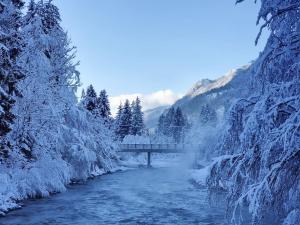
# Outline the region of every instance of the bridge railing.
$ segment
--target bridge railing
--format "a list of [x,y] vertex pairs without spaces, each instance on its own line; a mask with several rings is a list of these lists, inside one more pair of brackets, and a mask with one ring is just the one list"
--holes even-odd
[[190,150],[199,148],[199,145],[183,144],[121,144],[120,147],[121,149],[125,150]]

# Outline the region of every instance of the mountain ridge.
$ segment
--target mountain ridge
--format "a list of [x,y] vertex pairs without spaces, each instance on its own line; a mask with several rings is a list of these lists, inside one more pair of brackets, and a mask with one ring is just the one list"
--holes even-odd
[[199,114],[201,107],[205,104],[211,104],[216,111],[219,111],[220,116],[224,116],[224,114],[235,100],[247,94],[243,89],[240,84],[248,85],[248,78],[251,73],[251,65],[245,65],[236,69],[232,69],[224,75],[214,80],[208,79],[202,79],[196,82],[187,92],[185,96],[178,100],[172,105],[168,106],[160,107],[153,109],[145,111],[145,118],[146,126],[150,129],[154,129],[158,121],[159,116],[172,106],[177,107],[181,107],[183,111],[193,123],[197,122]]

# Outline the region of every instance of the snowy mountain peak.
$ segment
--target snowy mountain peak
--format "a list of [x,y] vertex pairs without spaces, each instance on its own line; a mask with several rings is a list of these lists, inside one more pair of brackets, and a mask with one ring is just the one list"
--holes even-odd
[[213,82],[212,80],[208,79],[203,79],[199,81],[195,84],[201,86],[206,86]]
[[210,85],[213,81],[209,79],[203,79],[199,81],[189,90],[187,95],[192,96],[193,94],[194,93],[198,91],[203,89],[203,90]]
[[[226,75],[221,77],[221,78],[215,80],[203,79],[197,82],[190,90],[187,94],[186,96],[191,97],[195,97],[199,95],[203,94],[214,89],[220,88],[226,85],[227,84],[236,76],[239,69],[231,69]],[[241,69],[245,69],[249,67],[249,65],[239,68]]]

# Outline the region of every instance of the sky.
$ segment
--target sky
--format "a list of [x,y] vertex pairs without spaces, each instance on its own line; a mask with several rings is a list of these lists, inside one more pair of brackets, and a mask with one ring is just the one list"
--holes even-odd
[[166,104],[171,104],[186,93],[194,83],[204,78],[215,79],[225,74],[230,70],[249,63],[256,58],[265,45],[266,34],[256,47],[254,43],[259,27],[255,26],[259,5],[250,0],[236,6],[234,0],[87,0],[56,0],[56,4],[60,9],[63,27],[67,30],[72,42],[77,48],[77,58],[80,62],[79,70],[81,74],[82,88],[92,84],[98,92],[105,88],[111,97],[113,112],[121,100],[127,97],[132,99],[137,95],[142,97],[146,109]]

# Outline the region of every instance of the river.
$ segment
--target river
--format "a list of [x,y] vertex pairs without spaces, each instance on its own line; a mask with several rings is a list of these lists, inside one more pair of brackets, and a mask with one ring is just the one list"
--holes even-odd
[[78,225],[116,225],[120,224],[125,225],[189,225],[193,224],[202,225],[218,225],[225,224],[223,204],[217,204],[211,205],[208,199],[208,193],[205,187],[196,187],[189,182],[190,175],[189,171],[179,167],[166,168],[148,169],[145,168],[120,172],[99,177],[89,181],[82,185],[75,185],[70,187],[67,192],[55,195],[45,199],[33,200],[26,201],[25,205],[22,209],[10,212],[6,217],[0,218],[0,225]]

